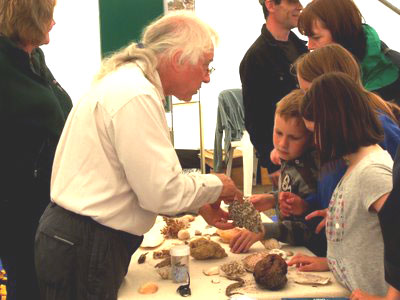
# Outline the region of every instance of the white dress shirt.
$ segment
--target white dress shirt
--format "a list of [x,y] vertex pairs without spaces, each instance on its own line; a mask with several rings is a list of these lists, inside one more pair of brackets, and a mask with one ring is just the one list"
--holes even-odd
[[[111,73],[92,86],[91,90],[74,107],[70,113],[57,148],[53,167],[51,183],[51,199],[58,205],[78,214],[89,216],[103,225],[137,235],[142,235],[151,228],[158,214],[173,215],[184,212],[196,212],[204,203],[212,203],[216,201],[222,189],[222,183],[216,175],[183,174],[178,158],[171,142],[163,105],[164,93],[146,79],[138,65],[130,63]],[[158,84],[161,88],[160,77],[156,74]]]

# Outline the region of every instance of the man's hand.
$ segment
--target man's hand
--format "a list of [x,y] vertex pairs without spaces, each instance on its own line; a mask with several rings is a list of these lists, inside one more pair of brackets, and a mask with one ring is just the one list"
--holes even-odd
[[287,264],[290,266],[295,265],[299,272],[300,271],[328,271],[329,267],[327,262],[327,258],[323,257],[315,257],[306,255],[299,253],[294,256]]
[[223,174],[213,174],[216,176],[220,179],[223,185],[223,187],[221,193],[219,197],[219,200],[221,200],[228,204],[232,202],[236,199],[242,199],[243,195],[241,191],[237,188],[235,184],[231,178]]
[[238,253],[247,252],[254,243],[261,240],[263,238],[264,234],[263,232],[257,233],[252,232],[248,230],[243,230],[237,234],[231,239],[230,244],[231,252],[236,253]]
[[322,209],[324,210],[318,210],[314,211],[306,216],[305,219],[308,220],[309,220],[315,217],[323,217],[323,220],[320,222],[316,228],[315,233],[318,233],[325,227],[327,219],[327,209]]
[[305,213],[308,208],[308,204],[302,198],[295,194],[290,192],[281,192],[279,195],[279,203],[280,211],[283,217],[288,217],[292,215],[299,216]]
[[219,207],[220,201],[215,202],[217,203],[203,205],[199,210],[199,213],[209,225],[211,225],[223,230],[230,229],[234,228],[235,226],[231,223],[228,222],[228,212],[227,212],[223,210]]

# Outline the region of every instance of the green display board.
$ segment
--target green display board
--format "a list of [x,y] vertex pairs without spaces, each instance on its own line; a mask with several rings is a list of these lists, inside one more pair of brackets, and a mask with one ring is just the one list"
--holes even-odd
[[157,17],[163,14],[164,10],[163,0],[99,0],[100,27],[101,41],[101,52],[103,57],[125,46],[132,41],[138,41],[141,35],[143,29],[147,24]]

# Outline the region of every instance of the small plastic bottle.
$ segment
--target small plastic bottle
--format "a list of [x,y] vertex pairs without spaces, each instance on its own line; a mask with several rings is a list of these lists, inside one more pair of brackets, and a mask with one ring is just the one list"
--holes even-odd
[[178,283],[187,282],[188,280],[189,268],[189,263],[190,247],[187,245],[178,245],[173,247],[172,247],[170,251],[171,257],[171,275],[173,282]]

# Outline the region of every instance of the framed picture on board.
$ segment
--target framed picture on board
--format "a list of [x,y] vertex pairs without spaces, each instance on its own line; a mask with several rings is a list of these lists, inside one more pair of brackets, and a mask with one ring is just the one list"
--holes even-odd
[[195,0],[164,0],[164,9],[167,14],[168,11],[181,10],[194,10],[195,8]]

